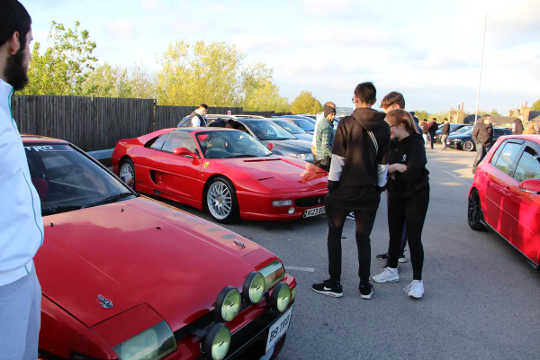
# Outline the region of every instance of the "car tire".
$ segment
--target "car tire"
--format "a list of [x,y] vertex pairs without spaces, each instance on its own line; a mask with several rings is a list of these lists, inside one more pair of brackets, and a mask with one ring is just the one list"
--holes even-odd
[[221,176],[212,179],[208,184],[204,197],[205,201],[205,207],[212,218],[217,221],[223,223],[230,223],[238,218],[239,210],[234,185],[227,179]]
[[119,168],[119,176],[124,183],[126,183],[130,188],[135,189],[135,173],[134,164],[132,160],[128,158],[126,159],[121,161]]
[[474,145],[473,141],[470,140],[463,143],[462,148],[465,152],[466,151],[470,152],[475,150],[475,143]]
[[480,203],[480,199],[477,192],[475,188],[474,190],[472,190],[468,200],[468,223],[472,230],[481,231],[485,230],[484,219]]

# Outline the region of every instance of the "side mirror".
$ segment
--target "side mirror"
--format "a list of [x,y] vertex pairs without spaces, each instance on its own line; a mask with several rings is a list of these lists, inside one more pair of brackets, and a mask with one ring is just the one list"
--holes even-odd
[[196,158],[196,154],[195,154],[191,151],[188,149],[184,147],[178,147],[180,148],[175,148],[173,152],[175,155],[184,156],[189,156],[195,159]]
[[270,143],[270,142],[266,144],[267,149],[271,151],[272,151],[274,147],[273,143]]
[[529,193],[536,194],[540,194],[540,179],[527,179],[520,183],[519,188],[520,186],[520,190]]

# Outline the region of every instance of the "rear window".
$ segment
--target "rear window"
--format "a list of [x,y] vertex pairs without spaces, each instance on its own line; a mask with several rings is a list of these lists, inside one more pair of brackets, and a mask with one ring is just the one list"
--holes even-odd
[[533,149],[527,145],[520,159],[517,167],[515,173],[514,177],[517,181],[521,182],[528,179],[540,179],[540,159],[537,152]]

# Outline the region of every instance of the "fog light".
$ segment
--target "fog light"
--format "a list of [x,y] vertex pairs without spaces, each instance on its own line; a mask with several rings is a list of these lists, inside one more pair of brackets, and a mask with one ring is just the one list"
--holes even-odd
[[272,202],[272,205],[275,207],[289,206],[292,205],[292,200],[277,200]]
[[275,309],[281,313],[283,313],[288,307],[291,301],[291,290],[288,284],[284,283],[281,283],[277,285],[272,294],[272,302]]
[[213,326],[206,337],[203,343],[203,352],[206,354],[210,354],[212,360],[221,360],[225,358],[229,350],[231,342],[231,334],[229,329],[222,323],[218,323]]
[[220,293],[217,299],[216,304],[216,310],[218,318],[226,322],[232,321],[238,314],[240,310],[241,304],[241,295],[237,289],[229,286],[226,286]]
[[289,214],[291,215],[294,214],[295,209],[296,208],[293,207],[289,208],[288,213]]
[[262,299],[265,291],[265,277],[259,272],[251,272],[248,276],[244,284],[243,289],[243,294],[246,299],[252,303],[255,304],[259,303]]

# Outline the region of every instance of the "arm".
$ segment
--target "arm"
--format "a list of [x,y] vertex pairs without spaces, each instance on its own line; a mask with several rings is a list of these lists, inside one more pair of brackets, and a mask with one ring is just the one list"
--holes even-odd
[[346,151],[347,151],[346,130],[344,125],[345,121],[342,120],[339,124],[337,129],[332,151],[331,162],[328,178],[328,187],[330,192],[336,187],[338,182],[340,181],[345,161]]

